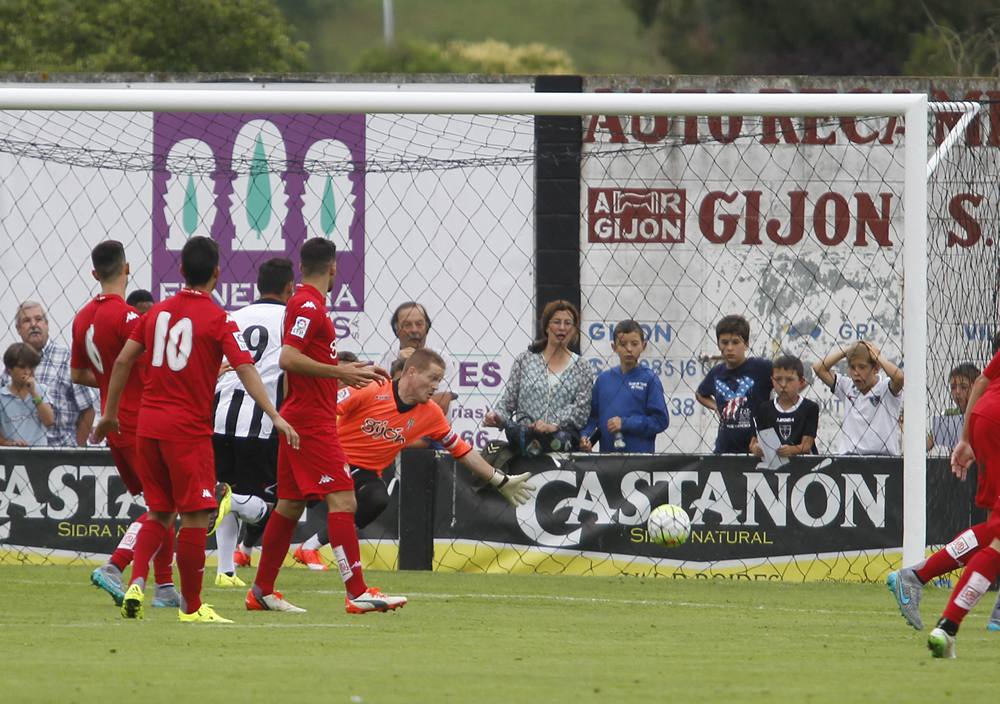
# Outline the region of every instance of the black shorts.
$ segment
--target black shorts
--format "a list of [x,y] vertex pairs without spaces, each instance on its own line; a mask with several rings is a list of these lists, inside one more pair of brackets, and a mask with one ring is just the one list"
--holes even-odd
[[232,486],[235,493],[248,494],[267,499],[273,500],[273,488],[277,481],[277,467],[278,441],[276,437],[270,439],[244,438],[214,434],[213,443],[217,480],[228,483]]

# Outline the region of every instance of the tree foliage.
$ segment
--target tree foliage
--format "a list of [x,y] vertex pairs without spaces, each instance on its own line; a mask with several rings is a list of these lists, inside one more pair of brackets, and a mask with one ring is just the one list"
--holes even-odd
[[575,70],[567,52],[538,43],[512,46],[504,42],[489,40],[478,42],[450,42],[443,44],[407,39],[398,42],[392,47],[375,47],[363,53],[355,62],[352,69],[364,73],[469,73],[492,74],[540,74],[571,73]]
[[799,0],[795,3],[773,0],[625,0],[642,24],[652,29],[661,54],[681,72],[697,74],[726,74],[887,75],[930,73],[954,75],[996,71],[996,55],[1000,53],[1000,24],[995,0],[922,0],[916,3],[893,0]]
[[306,69],[306,44],[290,40],[288,24],[272,0],[0,0],[0,71],[89,72],[286,72]]

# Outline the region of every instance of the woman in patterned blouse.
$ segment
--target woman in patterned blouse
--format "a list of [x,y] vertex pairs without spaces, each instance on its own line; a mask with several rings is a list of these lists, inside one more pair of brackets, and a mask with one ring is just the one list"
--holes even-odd
[[541,316],[542,337],[534,342],[516,358],[502,395],[495,409],[486,414],[484,426],[504,428],[512,449],[519,453],[534,455],[551,451],[567,451],[579,448],[579,432],[589,418],[593,374],[589,364],[569,348],[579,337],[580,316],[577,308],[566,300],[555,300],[546,305]]

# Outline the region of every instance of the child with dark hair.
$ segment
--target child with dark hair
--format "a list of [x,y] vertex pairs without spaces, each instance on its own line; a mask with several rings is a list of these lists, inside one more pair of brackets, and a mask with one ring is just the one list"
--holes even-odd
[[9,345],[2,358],[10,381],[9,385],[0,388],[0,431],[3,437],[3,444],[15,446],[48,446],[46,428],[54,423],[55,418],[46,387],[35,380],[34,372],[41,360],[40,354],[28,344],[21,342]]
[[753,411],[769,398],[772,387],[772,363],[768,360],[756,357],[747,357],[750,338],[750,326],[746,319],[738,315],[727,315],[720,320],[716,326],[717,343],[724,361],[712,368],[696,390],[696,398],[700,404],[716,413],[720,422],[714,450],[715,454],[730,453],[749,453],[750,441],[754,436]]
[[960,439],[971,390],[973,384],[980,374],[979,368],[970,363],[961,363],[950,370],[948,378],[950,396],[955,406],[946,410],[932,419],[931,431],[928,436],[927,445],[928,450],[937,447],[950,452]]
[[[816,454],[815,442],[818,425],[819,408],[818,403],[800,396],[807,384],[802,361],[796,356],[784,355],[773,361],[772,381],[775,397],[766,401],[758,408],[755,418],[758,432],[768,428],[774,429],[781,443],[776,453],[782,458],[802,454]],[[756,456],[763,457],[763,452],[756,436],[750,440],[750,452]]]
[[635,320],[623,320],[614,327],[612,349],[618,355],[620,364],[599,374],[593,386],[590,417],[582,432],[581,449],[589,451],[592,447],[591,436],[596,436],[602,453],[615,452],[654,453],[656,435],[668,428],[669,420],[662,385],[657,375],[647,368],[639,366],[639,359],[647,344],[642,327]]

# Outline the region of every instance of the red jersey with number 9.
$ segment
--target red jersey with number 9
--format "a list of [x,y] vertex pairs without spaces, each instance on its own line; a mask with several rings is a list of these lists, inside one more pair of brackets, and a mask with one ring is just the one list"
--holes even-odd
[[[295,348],[314,361],[329,365],[338,365],[335,331],[327,312],[325,298],[315,287],[301,283],[287,303],[283,327],[282,344]],[[335,434],[338,384],[335,379],[285,372],[289,390],[282,403],[281,415],[296,428],[330,428]]]
[[[74,319],[72,327],[71,369],[91,370],[98,382],[102,412],[106,402],[108,385],[113,365],[122,348],[140,319],[140,314],[116,294],[102,294],[95,297],[80,310]],[[143,387],[144,361],[144,356],[134,366],[121,396],[119,418],[120,432],[111,434],[109,440],[112,445],[125,446],[134,444],[134,440]]]
[[208,294],[185,288],[175,295],[151,308],[133,329],[131,339],[141,343],[146,349],[148,365],[138,422],[137,436],[178,441],[187,437],[211,435],[213,430],[212,407],[216,383],[223,355],[233,368],[253,363],[237,324]]

